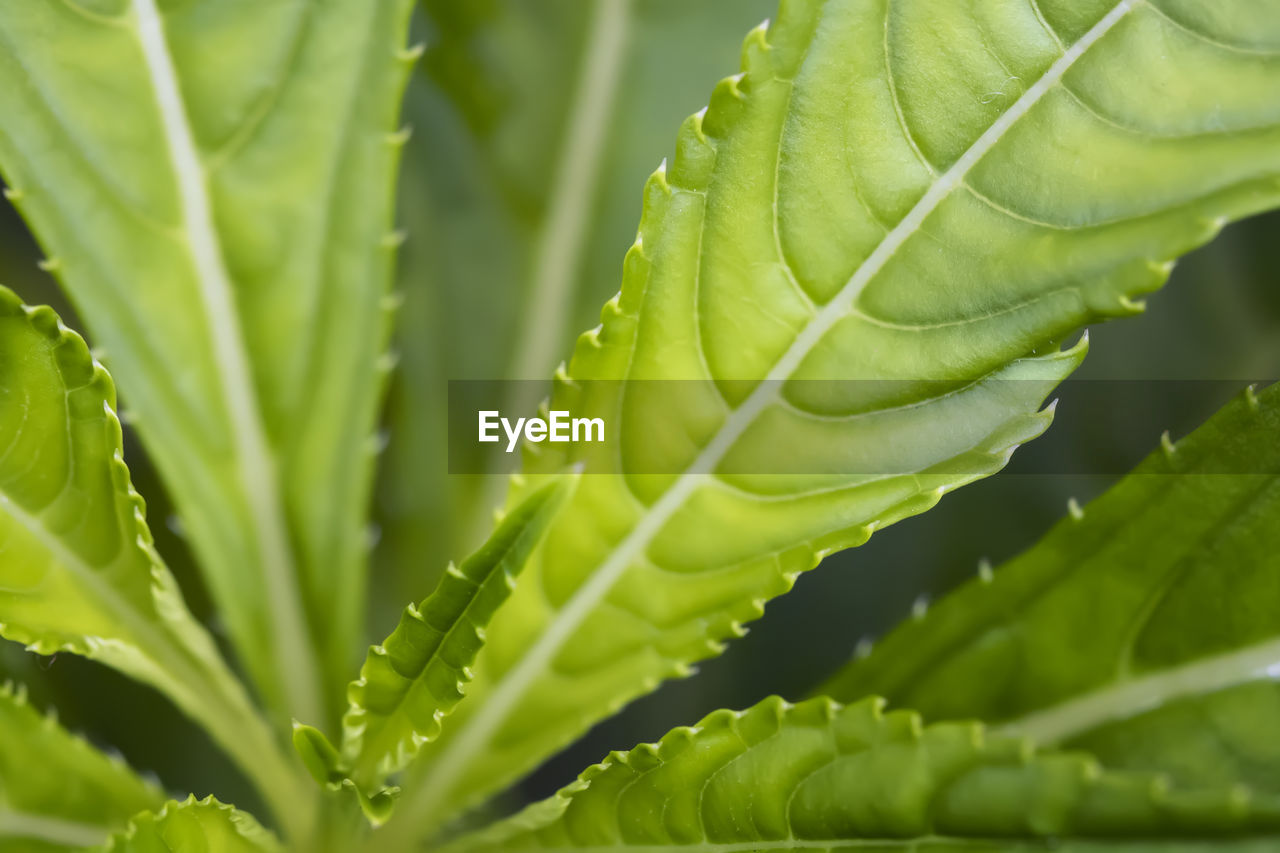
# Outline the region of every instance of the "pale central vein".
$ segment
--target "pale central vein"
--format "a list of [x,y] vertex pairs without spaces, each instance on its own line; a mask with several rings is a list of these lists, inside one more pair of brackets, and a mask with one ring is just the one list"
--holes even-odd
[[625,57],[632,0],[599,0],[586,35],[587,55],[582,59],[561,153],[552,176],[552,193],[546,217],[533,253],[528,315],[522,323],[523,334],[514,350],[509,378],[541,379],[554,368],[554,359],[570,314],[571,296],[581,264],[582,251],[589,232],[588,217],[595,199],[595,191]]
[[[187,690],[203,685],[204,679],[192,673],[184,655],[175,651],[174,645],[156,626],[141,615],[137,606],[127,600],[125,595],[104,578],[112,563],[95,568],[68,547],[62,539],[51,531],[39,517],[28,511],[4,492],[0,492],[0,515],[6,516],[33,538],[47,551],[52,562],[74,576],[77,587],[100,606],[123,629],[120,641],[136,643],[141,656],[156,659],[166,672],[178,678],[178,685]],[[122,548],[131,549],[135,544],[126,539]]]
[[1280,679],[1280,638],[1267,642],[1185,664],[1145,676],[1113,684],[1055,706],[1032,713],[993,729],[994,734],[1026,736],[1041,744],[1055,744],[1108,723],[1134,717],[1176,699],[1207,694],[1255,681]]
[[15,811],[0,807],[0,838],[17,838],[38,840],[52,844],[77,848],[92,847],[103,844],[111,834],[112,828],[55,817]]
[[[272,774],[272,779],[290,779],[289,767],[264,724],[259,732],[257,715],[248,716],[248,722],[231,729],[226,725],[241,706],[248,707],[247,697],[219,692],[211,679],[217,674],[198,666],[199,653],[179,643],[160,623],[153,621],[109,581],[107,575],[137,544],[126,536],[122,544],[126,554],[96,568],[74,551],[38,517],[0,490],[0,515],[7,516],[48,552],[51,563],[73,575],[76,585],[123,629],[115,637],[88,636],[89,645],[97,647],[96,654],[122,669],[164,690],[185,711],[204,724],[212,736],[256,783],[261,781],[253,772],[256,767]],[[291,789],[273,784],[260,788],[274,809],[299,809]],[[136,554],[149,563],[155,556],[150,553]],[[121,643],[126,647],[122,657],[114,649]],[[122,661],[137,662],[142,666],[122,666]],[[156,679],[151,673],[164,673],[164,679]],[[226,680],[240,687],[228,673]],[[280,815],[289,816],[294,811],[282,811]]]
[[520,699],[605,596],[636,557],[640,555],[766,407],[774,401],[782,384],[792,376],[827,333],[850,311],[856,298],[945,198],[962,185],[969,172],[1063,77],[1076,62],[1143,0],[1122,0],[1072,46],[933,183],[909,213],[891,230],[841,290],[812,319],[743,404],[732,413],[716,436],[566,603],[539,638],[531,644],[522,659],[494,684],[478,711],[459,731],[434,761],[419,790],[399,810],[413,814],[424,824],[434,818],[461,774],[470,768],[496,731],[517,708]]
[[276,668],[293,716],[317,721],[323,717],[321,694],[295,564],[287,536],[277,469],[267,440],[235,302],[233,285],[224,263],[218,234],[213,222],[207,179],[189,122],[166,37],[163,20],[154,0],[132,0],[138,36],[150,75],[181,200],[183,222],[216,359],[222,394],[230,418],[243,494],[256,524],[254,533],[269,603]]
[[[588,216],[592,209],[627,50],[633,0],[599,0],[585,38],[587,52],[580,63],[560,156],[552,174],[550,202],[532,253],[526,315],[521,323],[506,375],[506,380],[541,379],[552,371],[574,305],[573,294],[579,278],[586,241],[590,231]],[[508,483],[497,465],[491,468],[464,532],[468,541],[482,541],[492,524],[492,509],[501,503]],[[502,403],[504,410],[524,410],[523,383],[514,382]]]

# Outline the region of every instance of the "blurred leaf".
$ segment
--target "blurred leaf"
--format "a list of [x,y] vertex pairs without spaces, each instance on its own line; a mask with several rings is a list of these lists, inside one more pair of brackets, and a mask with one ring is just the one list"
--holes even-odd
[[[505,489],[505,477],[447,475],[444,456],[446,379],[543,379],[570,350],[573,330],[597,323],[599,307],[616,289],[621,260],[635,233],[636,193],[670,141],[670,128],[705,103],[707,90],[738,55],[742,32],[774,10],[776,0],[536,0],[433,0],[424,4],[427,49],[423,72],[410,83],[405,112],[417,132],[406,148],[401,179],[401,225],[409,235],[399,270],[404,299],[397,337],[400,368],[392,381],[389,442],[379,485],[383,542],[380,553],[389,581],[381,605],[391,619],[405,600],[420,598],[450,558],[473,550],[486,536]],[[608,30],[608,44],[590,35]]]
[[1280,736],[1274,722],[1280,709],[1280,687],[1273,681],[1280,663],[1280,631],[1275,620],[1280,593],[1280,384],[1240,397],[1182,442],[1166,444],[1112,490],[1061,522],[1034,547],[944,599],[924,617],[894,630],[867,658],[855,661],[822,689],[839,700],[880,693],[931,718],[977,717],[1044,742],[1063,742],[1091,750],[1110,766],[1160,770],[1189,785],[1236,785],[1280,795]]
[[280,853],[284,848],[249,815],[216,801],[211,797],[199,801],[191,797],[182,802],[169,801],[159,813],[145,813],[135,817],[127,831],[118,835],[102,848],[102,853],[157,853],[162,850],[177,853],[195,853],[202,850],[211,853]]
[[385,287],[391,268],[390,214],[399,94],[414,55],[400,51],[411,3],[347,0],[318,7],[304,0],[160,3],[155,0],[92,0],[80,3],[7,4],[0,14],[0,162],[13,199],[50,255],[47,267],[59,276],[128,394],[131,415],[175,498],[243,663],[283,723],[286,711],[319,722],[336,722],[341,693],[362,634],[367,500],[387,322]]
[[68,850],[99,843],[113,831],[124,827],[136,812],[160,806],[165,797],[157,787],[139,778],[121,760],[104,755],[87,742],[65,731],[51,715],[41,714],[28,704],[24,690],[8,685],[0,688],[0,844],[6,851],[30,842],[34,849]]
[[472,677],[470,668],[484,642],[487,625],[516,584],[516,578],[564,498],[566,483],[553,483],[534,493],[506,517],[483,547],[456,567],[451,565],[434,592],[417,606],[408,606],[396,630],[380,645],[372,646],[358,679],[349,688],[350,708],[344,718],[343,760],[349,765],[349,773],[359,789],[372,794],[388,775],[400,771],[418,753],[421,745],[438,737],[443,720],[463,698],[466,686]]
[[[1171,789],[1157,776],[1106,772],[1087,754],[1035,754],[1024,740],[988,737],[978,723],[946,723],[923,727],[914,712],[883,712],[875,699],[844,707],[824,698],[792,706],[774,697],[744,712],[717,711],[691,728],[675,729],[658,743],[611,755],[553,798],[446,848],[452,853],[479,851],[602,849],[782,851],[800,847],[822,849],[966,851],[1156,851],[1265,850],[1280,837],[1275,799],[1251,803],[1232,789]],[[1217,836],[1213,843],[1180,840],[1180,836]]]
[[292,739],[294,748],[313,779],[322,787],[340,783],[345,775],[340,754],[324,733],[312,726],[295,722]]
[[[507,784],[626,702],[708,655],[829,551],[863,542],[876,528],[931,507],[945,491],[999,469],[1013,448],[1043,430],[1042,396],[1083,354],[1056,346],[1086,322],[1135,312],[1134,298],[1163,284],[1172,258],[1210,239],[1227,219],[1265,208],[1280,199],[1280,132],[1275,111],[1280,65],[1265,54],[1223,49],[1149,3],[1042,4],[1048,27],[1023,3],[894,10],[886,30],[882,7],[857,0],[785,2],[775,24],[752,32],[744,47],[744,72],[719,84],[708,109],[683,125],[672,167],[654,173],[620,296],[605,307],[603,326],[584,335],[551,407],[605,420],[622,436],[606,453],[581,444],[569,456],[543,446],[526,471],[552,473],[575,461],[587,465],[582,484],[526,568],[524,580],[491,627],[471,696],[408,782],[388,839],[406,838]],[[1280,41],[1280,20],[1241,0],[1191,14],[1219,40]],[[755,474],[840,459],[865,459],[898,476]],[[683,406],[652,404],[637,383],[594,383],[622,379],[702,381]],[[1176,101],[1149,95],[1154,90],[1181,92]],[[886,40],[895,75],[886,73]]]
[[10,292],[0,287],[0,486],[0,634],[46,656],[63,650],[93,658],[161,690],[210,732],[277,808],[306,819],[306,801],[295,802],[297,776],[242,689],[224,665],[209,637],[188,613],[172,579],[153,548],[142,499],[133,489],[121,453],[120,425],[113,410],[115,394],[110,376],[91,356],[83,340],[64,326],[48,307],[26,307]]

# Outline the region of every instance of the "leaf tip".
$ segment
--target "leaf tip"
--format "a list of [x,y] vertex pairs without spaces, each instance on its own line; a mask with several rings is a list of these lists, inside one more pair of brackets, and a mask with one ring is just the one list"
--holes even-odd
[[396,53],[396,58],[403,63],[410,66],[417,63],[425,53],[426,48],[426,44],[421,41],[408,47],[400,49]]
[[1077,499],[1073,497],[1068,500],[1067,506],[1069,515],[1074,521],[1079,522],[1083,520],[1085,514]]
[[1243,394],[1246,404],[1251,413],[1256,414],[1260,412],[1260,403],[1256,393],[1256,385],[1250,384],[1245,387]]
[[1126,295],[1120,295],[1117,301],[1120,308],[1125,312],[1132,315],[1140,314],[1145,312],[1147,304],[1145,300],[1132,298]]
[[391,146],[397,148],[403,147],[409,141],[412,136],[413,131],[411,126],[406,124],[398,130],[384,135],[384,141]]

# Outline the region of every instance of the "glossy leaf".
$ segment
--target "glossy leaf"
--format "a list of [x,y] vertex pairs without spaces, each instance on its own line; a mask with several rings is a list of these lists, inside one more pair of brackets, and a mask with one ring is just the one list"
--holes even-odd
[[211,797],[199,801],[192,797],[182,802],[170,801],[157,813],[145,813],[135,817],[127,831],[118,835],[101,849],[102,853],[153,853],[157,851],[225,853],[282,853],[283,849],[273,836],[259,825],[250,815],[218,802]]
[[52,715],[43,714],[29,705],[23,690],[9,685],[0,688],[0,848],[19,851],[27,844],[33,849],[70,850],[100,843],[112,832],[124,827],[135,813],[159,806],[165,798],[155,785],[138,777],[121,759],[110,757],[62,728]]
[[[978,723],[942,723],[923,728],[916,714],[897,710],[884,715],[876,699],[845,707],[823,698],[792,706],[774,697],[744,712],[717,711],[692,728],[675,729],[658,743],[611,755],[552,798],[452,846],[450,850],[688,849],[697,851],[827,849],[1012,850],[1112,851],[1119,850],[1265,849],[1258,835],[1274,844],[1280,832],[1276,800],[1251,801],[1231,789],[1177,790],[1155,775],[1108,773],[1085,754],[1036,754],[1024,740],[988,737]],[[1207,835],[1225,836],[1214,849],[1179,839]],[[1255,835],[1235,848],[1230,837]],[[1130,846],[1122,838],[1142,838]]]
[[[625,702],[709,654],[830,550],[862,542],[877,527],[927,508],[949,489],[999,468],[1012,448],[1037,434],[1047,419],[1036,411],[1047,386],[1071,371],[1082,352],[1057,353],[1055,347],[1083,324],[1139,310],[1135,297],[1164,283],[1172,258],[1211,238],[1225,220],[1274,205],[1280,197],[1280,64],[1268,51],[1280,44],[1276,16],[1245,0],[1213,4],[1121,2],[994,2],[941,7],[852,0],[787,0],[772,25],[754,30],[744,46],[744,72],[717,86],[708,109],[683,125],[673,162],[650,179],[639,236],[626,261],[622,293],[605,307],[602,326],[584,335],[551,405],[614,422],[626,453],[570,456],[543,450],[526,467],[531,474],[585,462],[583,485],[554,525],[489,634],[471,699],[424,759],[401,804],[404,838],[507,783]],[[752,476],[861,451],[901,476]],[[690,406],[645,406],[645,395],[585,384],[620,379],[702,381]],[[678,475],[637,476],[654,459]]]
[[921,619],[904,625],[822,688],[839,699],[884,693],[896,704],[919,708],[930,720],[972,715],[1045,742],[1063,742],[1093,751],[1110,766],[1160,769],[1189,784],[1234,785],[1280,794],[1280,737],[1273,726],[1280,693],[1274,679],[1280,668],[1280,631],[1273,617],[1280,595],[1280,384],[1256,394],[1250,389],[1182,442],[1168,441],[1116,487],[1062,521],[1034,547],[944,598]]
[[142,501],[132,487],[122,455],[120,425],[114,412],[115,394],[110,376],[91,356],[82,338],[66,328],[49,308],[24,306],[13,294],[0,287],[0,634],[44,655],[69,652],[96,659],[164,692],[218,741],[275,806],[305,820],[309,804],[297,796],[305,787],[239,684],[224,665],[210,638],[188,613],[173,580],[153,548]]
[[418,752],[421,745],[437,738],[443,720],[461,701],[472,674],[470,668],[484,643],[488,624],[516,584],[516,578],[562,502],[567,485],[562,483],[545,486],[506,516],[485,545],[458,566],[451,565],[434,592],[420,604],[407,607],[395,631],[382,644],[372,647],[358,678],[349,688],[350,709],[344,718],[343,756],[357,787],[371,793],[390,774],[400,771]]
[[387,326],[386,290],[395,240],[389,237],[399,95],[414,55],[402,51],[410,2],[390,2],[158,2],[154,0],[89,0],[85,2],[6,4],[0,16],[0,164],[14,200],[50,256],[46,266],[60,278],[127,393],[132,419],[169,486],[242,662],[275,710],[333,723],[361,634],[367,502]]

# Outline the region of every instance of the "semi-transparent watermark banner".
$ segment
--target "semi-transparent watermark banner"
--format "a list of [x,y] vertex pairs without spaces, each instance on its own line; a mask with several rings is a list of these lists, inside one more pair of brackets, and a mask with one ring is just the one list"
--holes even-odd
[[[1176,454],[1176,442],[1237,397],[1232,432],[1261,431],[1280,443],[1277,421],[1250,406],[1248,387],[1264,388],[1273,380],[1069,380],[1063,383],[1034,377],[963,380],[821,380],[768,383],[749,381],[579,381],[552,394],[549,381],[454,380],[448,388],[448,471],[458,475],[503,475],[519,470],[524,452],[542,457],[541,469],[575,465],[587,474],[676,475],[694,470],[731,477],[779,476],[882,477],[915,474],[982,475],[1001,465],[1014,474],[1063,475],[1117,475],[1127,473],[1151,453]],[[1278,474],[1273,462],[1221,453],[1218,461],[1195,470],[1209,474]],[[1185,466],[1150,464],[1150,473],[1176,473]]]

